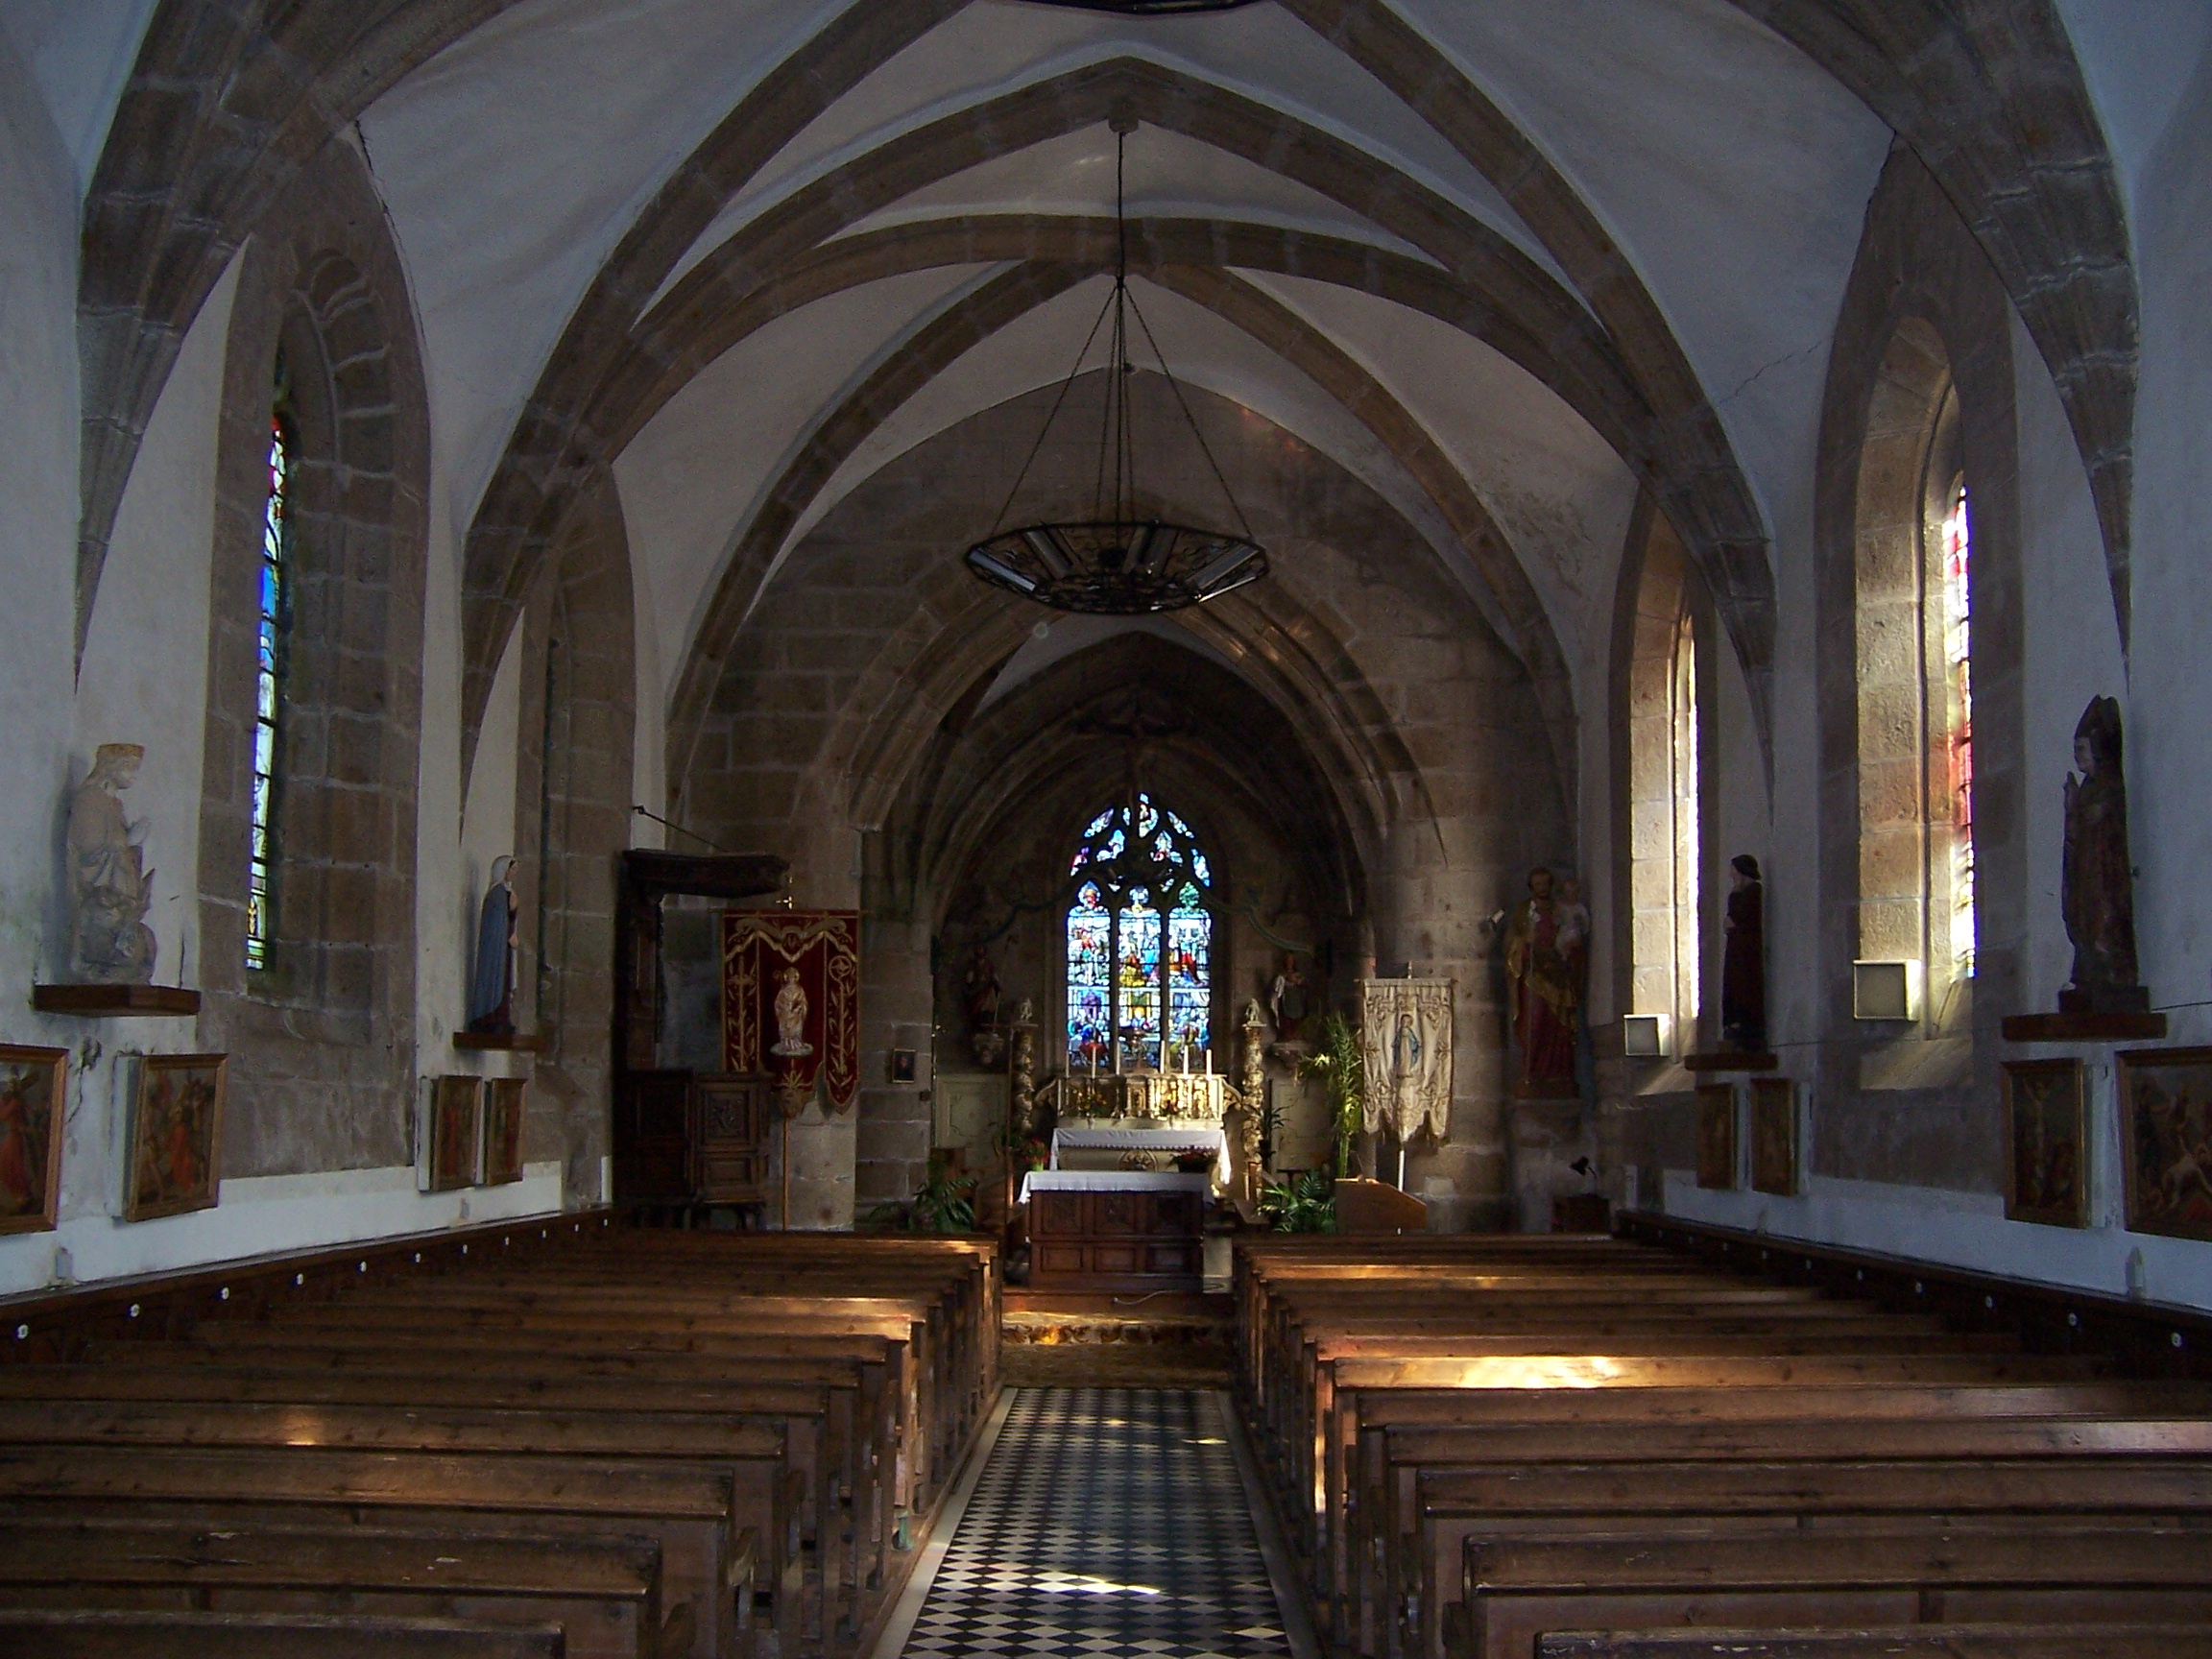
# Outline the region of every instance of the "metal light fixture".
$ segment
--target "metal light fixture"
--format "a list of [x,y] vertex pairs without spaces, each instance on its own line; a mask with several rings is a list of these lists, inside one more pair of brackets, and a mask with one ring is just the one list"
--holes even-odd
[[[967,549],[966,564],[981,580],[1058,611],[1124,615],[1168,612],[1210,600],[1267,574],[1268,564],[1129,289],[1124,192],[1125,140],[1137,123],[1117,114],[1117,257],[1114,284],[987,538]],[[1137,515],[1135,443],[1128,384],[1133,376],[1131,318],[1146,343],[1241,532],[1199,529]],[[1040,522],[1003,530],[1016,498],[1103,328],[1108,337],[1106,392],[1098,444],[1093,514],[1087,518]]]

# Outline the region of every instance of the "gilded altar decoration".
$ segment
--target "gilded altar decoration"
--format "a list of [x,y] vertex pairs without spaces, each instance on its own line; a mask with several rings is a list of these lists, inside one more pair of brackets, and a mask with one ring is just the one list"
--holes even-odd
[[1446,979],[1376,979],[1359,981],[1364,1082],[1362,1126],[1369,1135],[1386,1129],[1402,1146],[1425,1131],[1439,1142],[1447,1138],[1453,1089],[1453,981]]
[[857,911],[726,911],[723,918],[723,996],[724,1070],[735,1073],[772,1073],[797,1099],[811,1099],[819,1083],[834,1110],[851,1109],[858,1089],[859,919]]

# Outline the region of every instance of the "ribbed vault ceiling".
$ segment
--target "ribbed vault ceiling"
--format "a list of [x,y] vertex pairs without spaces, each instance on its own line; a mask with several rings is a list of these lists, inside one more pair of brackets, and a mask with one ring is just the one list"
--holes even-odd
[[[386,201],[424,334],[441,513],[463,545],[469,739],[520,603],[580,484],[611,469],[621,486],[663,691],[678,701],[693,653],[745,618],[796,539],[888,459],[1064,372],[1112,252],[1113,116],[1136,116],[1128,174],[1145,302],[1193,382],[1273,421],[1361,476],[1412,522],[1542,687],[1587,693],[1623,526],[1639,485],[1657,494],[1708,580],[1763,727],[1769,708],[1775,544],[1804,544],[1825,352],[1871,188],[1893,140],[1911,143],[1961,204],[2049,360],[2132,381],[2134,298],[2116,183],[2055,0],[1992,0],[1968,13],[1936,0],[1277,0],[1199,15],[1138,17],[1020,0],[306,0],[287,6],[157,0],[121,108],[177,138],[156,157],[108,147],[87,186],[87,245],[129,255],[86,265],[86,504],[79,589],[91,603],[117,488],[183,325],[256,212],[323,135],[356,133]],[[91,37],[40,3],[23,12],[61,124],[88,125]],[[2080,401],[2070,404],[2124,589],[2128,434]],[[2024,88],[2067,120],[2022,120]]]

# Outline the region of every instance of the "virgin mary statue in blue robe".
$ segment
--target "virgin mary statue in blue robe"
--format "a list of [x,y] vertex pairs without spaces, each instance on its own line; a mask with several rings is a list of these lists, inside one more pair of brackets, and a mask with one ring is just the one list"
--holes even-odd
[[514,856],[503,855],[494,861],[481,909],[469,1009],[468,1028],[472,1032],[507,1034],[514,1030],[512,1004],[516,942],[516,907],[511,877]]

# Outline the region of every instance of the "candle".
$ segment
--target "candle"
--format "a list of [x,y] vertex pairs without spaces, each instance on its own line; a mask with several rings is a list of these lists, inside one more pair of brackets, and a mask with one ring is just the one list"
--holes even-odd
[[1212,1077],[1211,1047],[1209,1044],[1203,1050],[1205,1058],[1205,1073],[1208,1077]]

